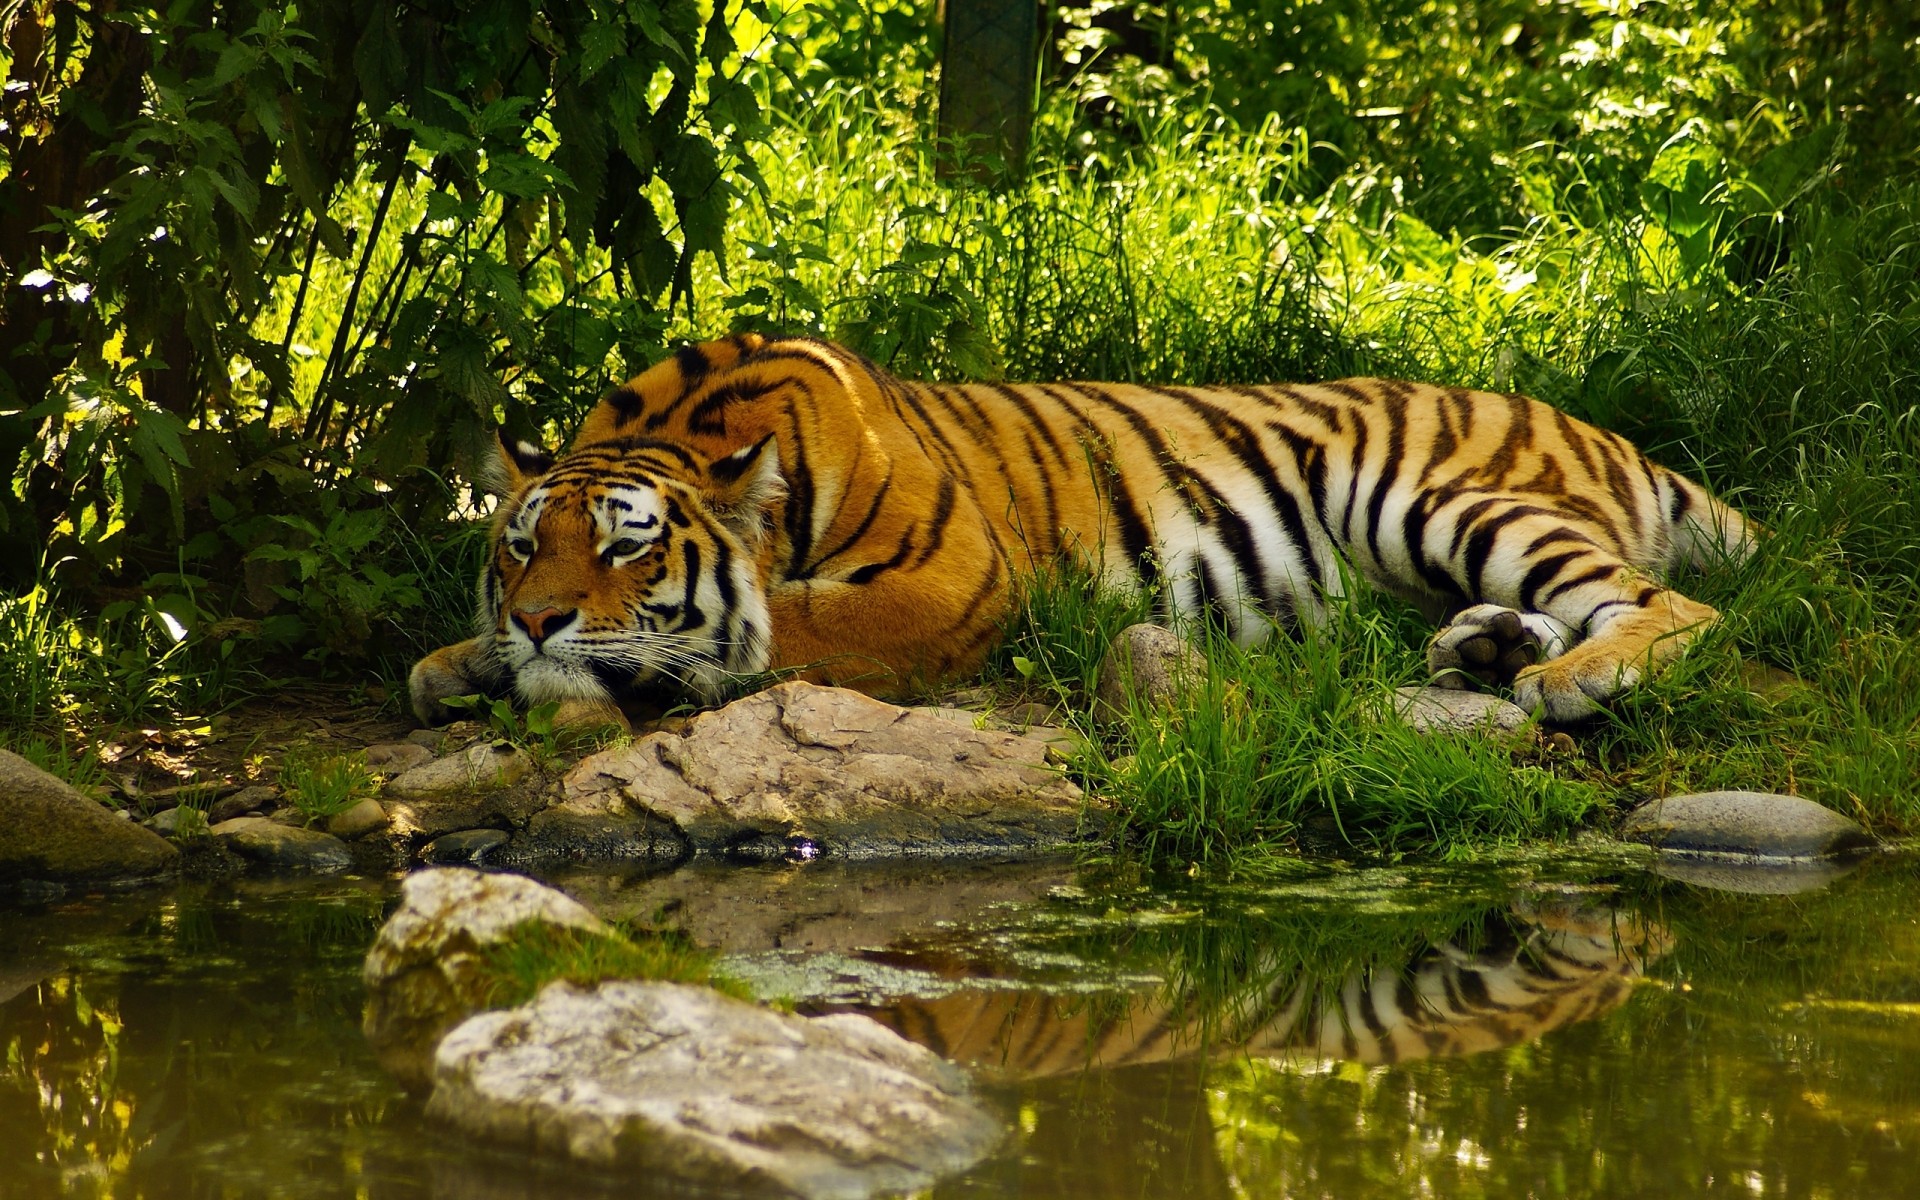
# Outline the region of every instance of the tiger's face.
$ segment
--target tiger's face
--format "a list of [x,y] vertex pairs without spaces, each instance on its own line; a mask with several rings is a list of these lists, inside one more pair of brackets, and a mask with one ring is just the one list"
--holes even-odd
[[494,658],[523,702],[619,700],[634,691],[661,686],[712,701],[723,696],[732,680],[767,668],[770,630],[761,565],[767,506],[781,494],[777,455],[769,438],[725,458],[708,461],[682,447],[640,439],[578,450],[555,461],[526,444],[502,447],[510,488],[496,522],[490,559],[480,578],[481,624],[492,633]]

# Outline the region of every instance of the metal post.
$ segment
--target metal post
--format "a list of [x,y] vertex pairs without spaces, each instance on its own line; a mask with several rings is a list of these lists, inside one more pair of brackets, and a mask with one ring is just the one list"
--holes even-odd
[[1040,4],[1035,0],[944,0],[945,40],[941,72],[938,131],[941,147],[941,174],[950,177],[963,162],[969,174],[982,181],[1023,172],[1034,108],[1038,64]]

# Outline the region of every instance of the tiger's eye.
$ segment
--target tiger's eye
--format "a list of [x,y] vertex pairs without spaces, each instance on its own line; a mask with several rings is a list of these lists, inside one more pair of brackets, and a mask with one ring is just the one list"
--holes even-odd
[[519,558],[526,559],[531,557],[535,549],[534,544],[529,539],[518,537],[508,539],[507,546],[510,552]]
[[630,538],[621,538],[607,548],[607,553],[614,557],[623,557],[636,554],[642,549],[642,544],[637,540]]

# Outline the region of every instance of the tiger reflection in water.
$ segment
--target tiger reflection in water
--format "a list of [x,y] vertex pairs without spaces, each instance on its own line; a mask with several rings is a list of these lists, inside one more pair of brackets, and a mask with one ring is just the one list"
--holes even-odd
[[1202,1002],[1188,989],[1162,989],[1111,1007],[1028,991],[970,988],[937,999],[904,1001],[869,1015],[945,1057],[1003,1078],[1022,1079],[1195,1058],[1238,1055],[1345,1060],[1371,1065],[1472,1054],[1509,1047],[1614,1010],[1630,995],[1648,965],[1671,947],[1666,929],[1639,916],[1560,896],[1516,902],[1509,921],[1496,923],[1492,943],[1469,952],[1447,942],[1431,945],[1406,964],[1357,971],[1335,984],[1301,977],[1277,962],[1252,963],[1244,975],[1253,983],[1227,1001]]
[[[1323,1092],[1301,1077],[1347,1061],[1373,1067],[1501,1050],[1603,1015],[1621,1006],[1673,939],[1663,925],[1577,896],[1528,896],[1494,919],[1474,950],[1437,942],[1402,964],[1383,964],[1336,981],[1303,978],[1290,959],[1270,949],[1248,957],[1237,977],[1249,981],[1224,1002],[1205,1000],[1197,988],[1170,986],[1117,1006],[1027,992],[972,988],[935,1000],[904,1002],[869,1015],[951,1059],[970,1066],[1019,1110],[1012,1146],[975,1171],[954,1195],[1046,1195],[1056,1200],[1175,1197],[1185,1200],[1240,1200],[1257,1195],[1364,1197],[1419,1193],[1418,1179],[1390,1189],[1379,1174],[1409,1169],[1397,1154],[1406,1126],[1369,1144],[1363,1112],[1336,1098],[1316,1113],[1291,1107],[1290,1098]],[[1238,1071],[1234,1058],[1245,1059],[1263,1099],[1242,1100],[1288,1131],[1279,1140],[1301,1146],[1302,1161],[1279,1173],[1258,1163],[1259,1150],[1240,1144],[1245,1132],[1220,1106]],[[1359,1192],[1320,1170],[1342,1160],[1369,1183]],[[1272,1091],[1271,1063],[1307,1090]],[[1438,1063],[1426,1086],[1446,1088],[1453,1074]],[[1482,1134],[1499,1137],[1497,1104]],[[1340,1114],[1338,1128],[1323,1123],[1329,1112]]]

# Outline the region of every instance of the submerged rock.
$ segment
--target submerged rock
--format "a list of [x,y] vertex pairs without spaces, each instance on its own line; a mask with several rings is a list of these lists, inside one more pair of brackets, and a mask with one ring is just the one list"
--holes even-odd
[[1126,713],[1136,696],[1150,707],[1180,707],[1188,693],[1207,677],[1207,661],[1199,650],[1173,630],[1149,622],[1129,626],[1117,635],[1101,663],[1095,693],[1098,712],[1109,717]]
[[1663,851],[1767,860],[1802,860],[1826,858],[1872,849],[1878,844],[1862,826],[1838,813],[1801,797],[1746,791],[1722,791],[1670,797],[1645,804],[1629,815],[1622,826],[1622,837],[1658,847]]
[[250,864],[275,870],[327,873],[345,870],[353,865],[352,854],[340,839],[324,832],[285,823],[270,818],[239,817],[212,826],[210,832],[225,847]]
[[695,986],[611,981],[588,991],[559,981],[519,1008],[474,1016],[445,1036],[435,1057],[428,1115],[478,1138],[640,1176],[662,1174],[697,1185],[829,1200],[922,1189],[984,1157],[1002,1139],[1002,1125],[974,1096],[964,1073],[868,1018],[850,1014],[811,1018],[778,1013]]
[[668,825],[695,851],[748,857],[832,855],[846,857],[1001,855],[1050,851],[1080,839],[1086,806],[1080,789],[1048,764],[1048,741],[950,720],[934,712],[897,707],[845,689],[788,682],[693,719],[682,734],[654,733],[630,746],[585,758],[565,779],[566,804],[579,813],[616,817],[645,813]]
[[14,753],[0,749],[0,887],[23,882],[61,884],[145,879],[169,872],[177,862],[177,849],[163,837],[124,818]]
[[480,971],[482,948],[505,939],[516,926],[536,922],[600,933],[609,931],[604,922],[564,894],[520,876],[487,874],[467,868],[418,871],[403,883],[401,905],[382,928],[362,968],[368,993],[362,1028],[382,1065],[412,1091],[423,1092],[430,1082],[434,1049],[445,1032],[489,1003],[488,983]]

